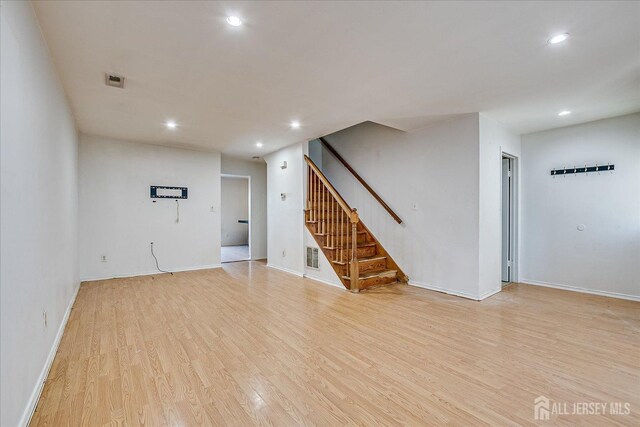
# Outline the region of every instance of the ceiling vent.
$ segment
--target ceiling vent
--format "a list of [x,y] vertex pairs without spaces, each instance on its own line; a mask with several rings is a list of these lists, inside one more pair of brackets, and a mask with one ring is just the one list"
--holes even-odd
[[107,86],[122,88],[124,87],[124,82],[125,78],[124,77],[113,74],[105,73],[105,82]]

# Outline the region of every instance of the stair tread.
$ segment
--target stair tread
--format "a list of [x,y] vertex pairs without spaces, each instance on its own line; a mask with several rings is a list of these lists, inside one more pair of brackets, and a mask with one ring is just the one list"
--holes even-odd
[[[358,262],[372,261],[382,259],[386,259],[387,257],[386,256],[382,256],[374,255],[375,256],[365,257],[360,257],[358,258]],[[349,262],[339,261],[331,261],[335,264],[340,265],[345,265]]]
[[[319,233],[315,232],[317,233],[312,233],[316,236],[323,236],[327,237],[334,236],[341,236],[341,234],[335,233],[328,233],[330,232],[323,233]],[[367,233],[365,232],[358,232],[357,234],[363,235]],[[368,243],[372,243],[370,242],[365,242],[363,243],[360,244]],[[351,235],[351,233],[348,234]],[[350,236],[349,238],[351,238]]]
[[[331,246],[324,246],[324,249],[332,250],[335,249],[343,249],[350,248],[353,246],[350,244],[346,245],[338,246],[333,247]],[[376,246],[376,242],[367,242],[363,243],[358,243],[357,246],[358,248]]]
[[[330,235],[341,235],[345,233],[337,233],[327,232],[329,233],[325,233],[323,234]],[[357,231],[357,234],[365,234],[368,232],[364,231]],[[349,234],[351,234],[350,232]]]
[[[321,219],[317,219],[319,220],[306,220],[307,223],[319,223],[323,222],[330,223],[336,223],[336,224],[341,222],[345,227],[351,225],[349,221],[348,220],[342,221],[329,221]],[[358,232],[364,232],[359,230]]]
[[[397,270],[386,269],[381,271],[363,273],[363,274],[359,275],[359,280],[368,279],[376,277],[388,277],[397,274]],[[343,279],[349,280],[350,278],[347,276],[343,276]]]

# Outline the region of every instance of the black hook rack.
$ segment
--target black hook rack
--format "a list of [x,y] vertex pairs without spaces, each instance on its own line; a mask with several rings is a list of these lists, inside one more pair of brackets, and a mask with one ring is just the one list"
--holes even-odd
[[615,169],[615,165],[611,164],[605,165],[588,166],[580,167],[566,168],[558,169],[554,169],[550,172],[552,176],[558,175],[562,175],[582,173],[595,172],[608,171],[612,171]]

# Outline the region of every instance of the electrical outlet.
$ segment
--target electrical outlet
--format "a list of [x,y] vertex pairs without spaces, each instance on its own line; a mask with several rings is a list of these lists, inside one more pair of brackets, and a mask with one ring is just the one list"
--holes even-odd
[[107,262],[107,256],[105,255],[101,255],[101,262]]
[[47,328],[48,325],[47,312],[46,310],[43,310],[43,322],[44,328]]

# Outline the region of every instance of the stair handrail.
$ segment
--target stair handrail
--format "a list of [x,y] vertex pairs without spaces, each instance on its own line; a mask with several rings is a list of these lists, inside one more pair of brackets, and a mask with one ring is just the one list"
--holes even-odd
[[389,206],[377,193],[351,166],[326,140],[324,137],[318,138],[323,145],[335,156],[337,160],[341,162],[346,169],[357,179],[382,206],[393,218],[398,224],[402,224],[402,220]]
[[304,158],[307,163],[336,200],[340,206],[349,217],[351,223],[359,223],[359,217],[356,209],[350,207],[347,203],[333,186],[328,179],[311,159],[306,155],[304,155]]

